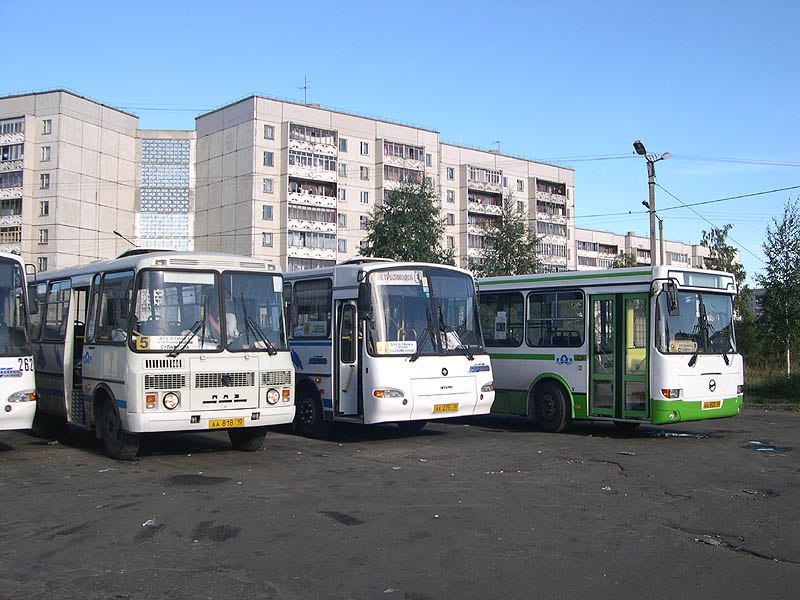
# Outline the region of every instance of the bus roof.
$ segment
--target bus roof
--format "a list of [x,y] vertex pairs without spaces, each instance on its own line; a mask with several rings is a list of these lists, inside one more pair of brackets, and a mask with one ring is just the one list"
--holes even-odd
[[431,263],[409,262],[394,261],[383,259],[375,261],[371,260],[367,262],[357,261],[352,262],[348,261],[332,266],[284,273],[287,281],[313,278],[330,277],[334,279],[334,287],[358,285],[358,272],[368,273],[373,271],[390,269],[395,270],[427,268],[438,268],[461,273],[472,277],[471,273],[467,270],[450,265]]

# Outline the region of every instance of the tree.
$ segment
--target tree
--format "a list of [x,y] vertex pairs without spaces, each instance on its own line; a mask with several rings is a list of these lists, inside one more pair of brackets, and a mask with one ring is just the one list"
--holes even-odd
[[767,260],[765,273],[757,275],[757,280],[764,289],[764,294],[761,300],[762,322],[769,333],[785,352],[787,377],[791,375],[791,348],[800,338],[800,212],[797,201],[789,201],[784,205],[783,218],[779,223],[774,216],[767,229],[762,247]]
[[615,258],[612,264],[612,268],[625,268],[634,267],[638,266],[638,261],[633,253],[620,252]]
[[454,264],[453,248],[442,248],[441,242],[445,227],[445,220],[441,217],[437,202],[437,196],[432,185],[424,177],[417,181],[406,181],[398,188],[389,192],[387,200],[375,208],[370,219],[362,253],[366,256],[381,257],[402,261],[407,261]]
[[483,277],[503,275],[512,275],[537,272],[540,266],[540,261],[536,249],[539,239],[533,231],[529,230],[523,214],[517,207],[511,191],[502,200],[501,212],[498,219],[482,225],[484,244],[481,260],[470,260],[469,267],[477,277]]
[[734,307],[738,315],[743,315],[747,311],[746,300],[747,292],[744,287],[744,282],[746,275],[744,267],[738,260],[738,250],[727,243],[728,234],[732,228],[732,224],[727,224],[720,228],[714,227],[708,232],[704,230],[702,234],[701,245],[710,249],[710,255],[706,260],[706,267],[733,274],[739,293],[734,301]]

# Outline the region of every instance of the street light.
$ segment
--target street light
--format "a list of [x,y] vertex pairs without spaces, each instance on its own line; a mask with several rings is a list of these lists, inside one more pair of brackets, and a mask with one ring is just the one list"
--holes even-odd
[[[640,140],[635,140],[633,144],[634,149],[637,154],[645,157],[647,164],[649,195],[650,227],[650,245],[651,265],[656,265],[656,244],[655,240],[656,234],[656,218],[655,195],[655,163],[671,157],[670,153],[666,152],[660,155],[647,153],[645,146]],[[661,261],[663,265],[663,256]]]
[[[663,219],[656,214],[655,216],[658,221],[659,236],[659,261],[661,265],[665,265],[665,252],[664,248],[663,225]],[[642,201],[642,203],[645,207],[649,209],[651,205],[646,201]]]

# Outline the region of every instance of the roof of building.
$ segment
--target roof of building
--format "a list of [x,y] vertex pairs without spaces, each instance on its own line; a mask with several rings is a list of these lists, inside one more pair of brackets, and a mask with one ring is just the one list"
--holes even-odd
[[46,90],[36,91],[0,96],[0,100],[7,99],[56,93],[65,93],[101,106],[138,119],[138,115],[128,112],[116,107],[111,106],[65,88],[58,88]]

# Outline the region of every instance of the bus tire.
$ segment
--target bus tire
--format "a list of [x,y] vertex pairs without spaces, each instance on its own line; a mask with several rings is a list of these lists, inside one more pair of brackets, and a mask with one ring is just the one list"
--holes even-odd
[[68,422],[62,417],[41,411],[37,409],[34,418],[32,426],[32,434],[36,437],[52,440],[62,438],[68,429]]
[[535,388],[534,395],[534,420],[538,423],[541,430],[546,432],[557,433],[565,431],[571,424],[570,408],[565,394],[560,384],[548,379]]
[[323,414],[321,402],[317,395],[307,388],[300,391],[299,396],[296,402],[296,412],[293,424],[295,431],[306,437],[317,438],[324,438],[330,436],[333,431],[333,423],[323,421]]
[[618,431],[622,433],[628,433],[632,432],[639,427],[641,423],[637,422],[621,421],[614,421],[614,424]]
[[232,445],[236,450],[244,452],[253,452],[261,450],[264,446],[267,433],[267,426],[229,429],[228,434]]
[[111,400],[106,400],[103,407],[101,424],[102,430],[102,438],[107,454],[111,457],[117,460],[132,460],[137,455],[140,443],[140,439],[137,435],[129,433],[124,430],[117,410]]
[[426,420],[411,420],[409,421],[399,421],[397,424],[399,429],[401,433],[406,434],[412,434],[420,432],[426,426],[427,422]]

